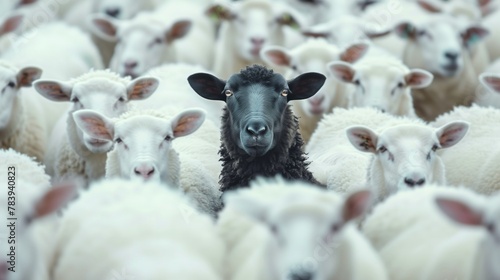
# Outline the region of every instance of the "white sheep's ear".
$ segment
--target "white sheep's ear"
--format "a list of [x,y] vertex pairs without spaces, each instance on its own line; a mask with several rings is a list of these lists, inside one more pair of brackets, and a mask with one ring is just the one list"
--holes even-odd
[[491,73],[484,73],[479,76],[479,79],[481,83],[482,84],[491,91],[495,92],[500,93],[500,75]]
[[72,89],[72,86],[63,82],[54,81],[46,80],[38,80],[33,83],[33,87],[34,87],[36,91],[46,98],[53,101],[70,101]]
[[437,197],[435,201],[436,201],[438,208],[447,216],[452,220],[459,223],[467,225],[478,226],[483,225],[483,215],[482,211],[471,206],[461,201],[454,199],[441,197]]
[[25,67],[19,71],[16,77],[18,87],[31,87],[34,81],[40,78],[42,74],[42,70],[40,68],[34,67]]
[[453,146],[459,142],[466,134],[469,128],[469,123],[462,121],[453,121],[436,129],[435,133],[439,141],[441,148],[447,148]]
[[174,137],[179,137],[186,136],[196,131],[202,125],[205,120],[206,113],[200,109],[190,109],[182,112],[172,119],[171,123],[173,132],[174,132]]
[[329,70],[333,75],[333,76],[342,81],[348,83],[352,83],[355,75],[355,70],[350,63],[345,62],[341,61],[333,61],[328,64],[327,67]]
[[350,46],[346,49],[340,54],[340,60],[344,61],[345,62],[354,63],[365,55],[369,48],[369,45],[365,43],[359,43]]
[[117,35],[120,22],[119,20],[103,15],[93,15],[89,20],[88,26],[91,31],[97,36],[104,40],[112,42],[117,42]]
[[407,86],[411,88],[419,89],[420,88],[424,88],[428,86],[432,83],[434,76],[429,72],[425,70],[419,69],[411,69],[409,73],[405,75],[404,79]]
[[149,97],[156,91],[158,87],[160,82],[157,78],[151,77],[141,77],[133,80],[127,87],[127,95],[129,100],[141,100],[145,99]]
[[91,137],[97,139],[113,141],[114,133],[114,124],[112,120],[101,114],[93,110],[87,109],[82,109],[74,112],[72,116],[77,126],[85,133]]
[[220,4],[216,4],[211,6],[206,10],[205,14],[209,17],[218,22],[225,20],[229,21],[233,20],[237,17],[236,13],[228,7]]
[[24,18],[24,15],[20,14],[16,14],[9,17],[2,22],[0,26],[0,36],[4,35],[5,34],[10,33],[14,31],[21,26],[21,24]]
[[191,29],[192,23],[190,20],[180,20],[176,22],[167,30],[167,31],[165,35],[166,41],[169,44],[178,39],[180,39],[187,35]]
[[417,27],[412,24],[408,22],[404,22],[404,23],[397,24],[394,28],[394,33],[400,37],[400,38],[409,40],[413,40],[417,38]]
[[371,202],[371,192],[368,190],[362,190],[357,192],[353,193],[345,200],[342,210],[342,216],[345,223],[356,218],[362,215],[366,210]]
[[483,27],[479,26],[471,26],[461,33],[464,46],[468,48],[472,46],[481,41],[490,34],[489,30]]
[[443,11],[441,7],[437,6],[437,3],[433,3],[426,0],[418,0],[417,2],[421,8],[430,13],[442,13]]
[[37,202],[35,206],[35,210],[32,216],[29,220],[43,217],[56,211],[60,209],[68,203],[72,199],[76,196],[78,189],[77,184],[68,182],[64,182],[57,185],[52,186]]
[[364,126],[354,126],[346,129],[346,133],[347,137],[351,143],[354,147],[361,151],[366,152],[377,153],[377,145],[378,137],[376,133],[369,128]]
[[260,56],[264,62],[265,62],[270,65],[277,66],[287,66],[287,67],[291,66],[291,56],[289,55],[288,50],[280,46],[265,46],[260,52]]
[[247,193],[239,191],[234,191],[225,193],[223,197],[224,203],[228,208],[233,209],[245,215],[251,219],[255,221],[262,222],[266,222],[268,213],[270,206],[264,202],[256,199],[248,195]]

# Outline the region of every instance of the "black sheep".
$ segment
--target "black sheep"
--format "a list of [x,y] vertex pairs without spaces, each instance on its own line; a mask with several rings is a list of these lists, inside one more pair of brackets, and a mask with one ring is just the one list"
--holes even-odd
[[226,105],[223,111],[220,154],[223,168],[220,177],[221,192],[241,187],[247,187],[256,176],[271,177],[278,175],[290,180],[302,180],[319,185],[307,168],[306,156],[302,150],[303,141],[298,130],[298,120],[287,103],[288,101],[308,98],[314,95],[324,84],[326,77],[318,73],[306,73],[288,81],[282,76],[262,66],[253,65],[230,77],[227,82],[207,73],[198,73],[191,75],[188,79],[190,86],[201,96],[207,99],[225,101]]

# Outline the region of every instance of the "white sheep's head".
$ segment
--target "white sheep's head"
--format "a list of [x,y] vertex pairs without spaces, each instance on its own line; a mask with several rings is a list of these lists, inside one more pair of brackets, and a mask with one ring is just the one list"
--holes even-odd
[[35,67],[27,67],[19,70],[7,64],[0,62],[0,131],[4,130],[11,122],[11,119],[14,107],[17,100],[17,96],[20,94],[19,89],[22,87],[31,87],[33,82],[41,76],[42,70]]
[[[116,74],[108,71],[92,71],[72,81],[65,82],[46,80],[39,80],[34,86],[37,91],[43,96],[50,100],[61,102],[71,102],[72,104],[70,111],[72,112],[84,109],[91,109],[109,117],[116,117],[125,112],[128,108],[128,102],[132,100],[140,100],[148,98],[155,91],[159,84],[158,79],[151,77],[144,77],[133,80],[119,78]],[[85,146],[89,150],[94,153],[105,153],[111,149],[114,142],[93,137],[77,129],[78,138]]]
[[272,202],[257,199],[249,193],[237,192],[229,194],[224,198],[227,209],[235,210],[258,222],[266,228],[270,234],[266,248],[266,257],[265,262],[269,267],[270,279],[288,280],[293,279],[321,280],[334,278],[339,268],[337,264],[339,256],[338,251],[346,232],[346,228],[352,220],[362,215],[370,202],[370,192],[365,190],[350,194],[343,202],[338,194],[319,191],[303,190],[311,187],[291,184],[288,182],[289,193],[283,194]]
[[212,6],[207,10],[207,14],[211,17],[228,22],[229,26],[232,30],[231,37],[231,46],[227,46],[237,51],[239,57],[250,62],[258,61],[261,49],[267,45],[278,44],[282,45],[284,42],[284,26],[288,26],[296,29],[300,28],[302,20],[300,16],[296,11],[286,7],[275,1],[250,0],[223,4],[216,4]]
[[345,83],[353,84],[355,88],[348,97],[350,107],[372,107],[394,115],[409,115],[409,111],[413,112],[413,100],[411,96],[411,88],[424,88],[431,84],[433,79],[433,75],[425,70],[417,69],[410,70],[402,64],[391,64],[381,59],[380,61],[355,64],[339,61],[331,62],[328,67],[333,76]]
[[[40,186],[35,186],[20,179],[16,181],[15,189],[16,205],[12,206],[17,220],[8,221],[7,218],[11,217],[8,212],[8,203],[13,201],[6,196],[8,191],[7,184],[7,170],[4,169],[5,176],[0,176],[5,185],[5,194],[0,195],[0,218],[6,223],[0,227],[0,262],[0,279],[7,280],[34,279],[36,275],[32,275],[39,262],[45,262],[37,256],[37,250],[32,230],[35,222],[43,222],[43,218],[54,213],[62,207],[75,196],[77,188],[72,184],[64,183],[48,188]],[[15,246],[15,257],[11,260],[11,246]],[[11,222],[15,224],[15,232],[9,226]],[[15,265],[15,273],[7,269]],[[22,174],[22,170],[19,170],[19,174]]]
[[332,61],[339,60],[354,62],[363,56],[368,49],[368,45],[363,43],[353,45],[342,51],[335,46],[322,39],[309,39],[309,40],[293,49],[289,50],[279,46],[272,46],[264,47],[261,52],[262,59],[267,63],[273,66],[280,66],[288,68],[287,77],[294,77],[307,72],[317,72],[327,76],[327,80],[321,89],[313,96],[304,100],[297,101],[300,105],[305,113],[310,116],[315,115],[321,115],[332,110],[336,91],[337,81],[328,77],[327,65]]
[[454,221],[465,226],[470,226],[483,227],[487,232],[486,242],[482,244],[484,252],[486,256],[485,260],[482,265],[484,279],[500,279],[500,268],[498,264],[500,261],[500,193],[496,193],[488,198],[484,204],[483,201],[473,200],[469,197],[452,197],[444,195],[437,196],[435,200],[439,209],[449,218]]
[[463,69],[465,61],[464,56],[469,55],[468,51],[489,34],[489,30],[477,25],[470,25],[464,29],[458,20],[444,15],[440,15],[430,19],[424,23],[418,25],[406,22],[398,24],[393,31],[400,37],[410,41],[418,46],[422,60],[419,65],[432,73],[437,74],[443,77],[452,77],[458,75]]
[[172,44],[177,40],[182,38],[188,34],[191,28],[191,21],[186,19],[180,19],[169,23],[153,18],[149,18],[147,14],[142,14],[131,20],[118,20],[103,16],[93,16],[91,23],[92,31],[97,35],[106,40],[117,42],[110,64],[110,69],[124,76],[138,77],[150,69],[161,64],[165,56],[165,52],[169,51],[173,54],[175,53]]
[[119,0],[93,0],[93,12],[95,13],[104,14],[117,19],[131,19],[140,12],[148,8],[146,4],[151,1]]
[[372,162],[372,168],[378,165],[383,170],[373,170],[375,174],[370,174],[370,176],[383,176],[386,187],[391,193],[397,192],[399,190],[423,186],[428,183],[443,183],[444,177],[443,163],[436,153],[437,149],[448,148],[456,144],[464,137],[468,130],[468,123],[460,121],[455,121],[438,128],[433,128],[423,125],[412,124],[404,125],[399,125],[388,128],[378,134],[369,128],[362,126],[355,126],[351,127],[346,130],[347,136],[352,145],[359,150],[365,152],[373,153],[375,158]]
[[490,91],[494,93],[500,94],[500,75],[495,73],[484,73],[479,76],[479,80],[483,86],[487,88]]
[[186,136],[196,131],[205,120],[205,114],[203,110],[197,109],[188,109],[169,119],[156,112],[143,113],[139,111],[131,111],[115,120],[110,119],[92,110],[82,110],[74,113],[73,116],[76,123],[84,132],[94,138],[115,142],[113,153],[117,153],[119,161],[120,176],[131,179],[139,177],[145,180],[154,180],[168,182],[170,177],[169,172],[173,172],[173,168],[179,168],[169,166],[169,159],[172,146],[172,141],[178,137]]

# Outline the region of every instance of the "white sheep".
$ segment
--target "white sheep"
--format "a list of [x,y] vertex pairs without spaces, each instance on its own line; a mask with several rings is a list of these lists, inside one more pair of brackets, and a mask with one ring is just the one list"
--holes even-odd
[[500,41],[500,32],[496,29],[500,23],[499,19],[500,15],[500,9],[497,7],[495,11],[484,17],[482,21],[482,25],[486,27],[492,33],[485,39],[485,43],[491,60],[492,61],[496,60],[500,58],[500,52],[498,49],[498,45]]
[[272,46],[264,47],[261,52],[261,57],[268,64],[273,66],[284,67],[287,69],[286,78],[291,79],[306,72],[316,72],[324,74],[327,78],[324,85],[314,96],[307,99],[293,102],[292,108],[295,114],[299,119],[299,126],[301,135],[305,142],[307,143],[323,114],[329,113],[335,107],[347,107],[347,99],[345,86],[329,76],[327,72],[327,64],[333,61],[339,60],[353,62],[363,56],[369,46],[365,44],[355,44],[343,50],[321,38],[310,38],[305,42],[290,50],[279,46]]
[[373,107],[397,116],[403,116],[416,117],[413,101],[412,90],[422,89],[429,86],[433,80],[433,75],[427,71],[420,69],[410,69],[397,58],[391,55],[382,49],[372,45],[367,53],[359,60],[353,63],[340,61],[336,61],[329,63],[328,68],[332,75],[342,82],[353,85],[355,87],[347,88],[345,94],[348,101],[347,107]]
[[[165,108],[161,110],[134,110],[124,113],[117,119],[110,119],[91,110],[84,110],[74,113],[74,119],[77,125],[87,134],[96,139],[115,142],[114,148],[107,154],[106,169],[106,178],[121,177],[129,179],[138,177],[147,180],[161,181],[171,187],[179,188],[196,202],[200,210],[215,216],[217,211],[221,208],[218,178],[222,168],[218,157],[220,131],[210,120],[204,123],[205,114],[202,110],[196,109],[180,110],[176,108]],[[184,135],[185,139],[172,141]],[[193,134],[199,127],[200,131]]]
[[0,217],[6,224],[0,228],[0,249],[2,253],[0,257],[0,279],[7,280],[18,280],[22,279],[49,280],[49,268],[54,244],[53,233],[57,227],[57,217],[53,213],[65,204],[75,193],[75,187],[68,184],[51,187],[49,182],[50,178],[44,173],[44,167],[30,158],[11,149],[8,150],[0,150],[0,169],[1,167],[0,178],[4,184],[3,193],[0,197],[0,205],[2,209]]
[[421,120],[412,118],[391,116],[372,108],[361,108],[343,109],[339,108],[334,110],[321,121],[306,148],[311,163],[309,167],[316,179],[330,188],[342,193],[361,186],[371,187],[377,200],[382,200],[391,194],[403,189],[418,187],[431,182],[445,183],[445,170],[443,162],[436,153],[437,150],[451,147],[460,141],[467,131],[468,127],[467,123],[458,121],[450,122],[436,128],[427,125]]
[[215,226],[211,218],[198,212],[182,194],[159,183],[131,180],[115,179],[106,180],[93,184],[87,192],[83,192],[77,201],[71,204],[63,217],[57,236],[56,258],[53,273],[53,280],[65,280],[69,279],[80,280],[126,278],[158,280],[163,279],[196,279],[223,280],[225,247],[221,239],[217,234]]
[[144,74],[144,76],[157,78],[160,82],[159,86],[154,95],[147,99],[136,102],[138,108],[149,109],[160,109],[166,106],[176,107],[185,109],[194,107],[203,108],[206,112],[206,117],[219,127],[221,120],[223,104],[216,102],[208,102],[196,93],[189,84],[187,79],[190,75],[201,72],[209,72],[204,68],[197,65],[193,65],[185,63],[169,63],[151,69]]
[[151,68],[167,62],[184,62],[196,65],[200,65],[207,69],[211,69],[215,36],[215,24],[204,14],[205,6],[187,1],[178,2],[172,1],[164,4],[153,12],[143,12],[132,19],[123,21],[102,16],[95,16],[92,20],[92,32],[104,39],[117,42],[110,64],[111,69],[123,75],[130,75],[134,77],[141,75]]
[[479,76],[479,80],[481,84],[475,92],[474,101],[475,104],[486,107],[491,106],[496,108],[500,108],[500,59],[498,59],[493,63]]
[[[43,25],[31,31],[18,36],[12,43],[11,48],[1,55],[1,59],[6,60],[20,68],[30,66],[38,67],[43,70],[43,79],[49,79],[68,80],[68,79],[79,76],[89,71],[90,68],[99,69],[103,68],[100,56],[98,51],[92,42],[89,35],[74,27],[69,26],[62,22],[58,22]],[[33,94],[29,95],[35,102],[41,105],[46,122],[48,137],[56,123],[68,108],[67,104],[53,102],[37,94],[33,90]]]
[[[498,234],[495,227],[498,223],[498,196],[488,199],[466,188],[460,188],[438,185],[430,185],[425,188],[410,190],[398,193],[377,206],[372,213],[366,219],[362,230],[380,254],[391,276],[400,279],[418,280],[423,279],[429,280],[448,279],[498,279],[498,243],[495,239]],[[451,219],[462,223],[477,227],[462,227]]]
[[388,279],[383,264],[371,245],[359,232],[351,221],[363,213],[369,203],[370,193],[364,190],[343,198],[339,195],[302,182],[287,182],[282,179],[261,179],[252,183],[249,189],[241,189],[227,194],[224,198],[226,206],[220,214],[218,222],[219,233],[227,245],[227,255],[228,277],[235,280],[266,279],[312,279],[323,280],[346,279]]
[[29,94],[34,92],[24,90],[27,87],[31,87],[33,82],[40,77],[42,73],[41,69],[34,67],[27,67],[19,69],[0,59],[0,81],[2,90],[0,96],[0,102],[1,106],[0,115],[0,149],[6,149],[11,148],[20,152],[36,158],[41,163],[44,159],[47,141],[47,130],[42,109]]
[[115,117],[128,110],[129,101],[147,98],[154,92],[158,85],[158,80],[154,78],[139,78],[131,81],[130,77],[122,78],[117,74],[108,70],[94,70],[68,81],[46,80],[38,80],[34,86],[39,94],[52,101],[68,103],[72,103],[71,107],[67,113],[62,116],[52,134],[46,160],[47,169],[49,174],[53,175],[55,180],[76,176],[84,176],[84,179],[93,180],[105,176],[104,168],[106,160],[106,153],[114,144],[110,141],[104,141],[90,137],[77,128],[72,116],[73,112],[83,109],[93,109],[109,117]]
[[498,165],[500,158],[500,150],[496,144],[497,135],[500,131],[498,124],[500,121],[500,110],[493,108],[482,107],[475,105],[471,107],[458,107],[446,114],[439,116],[431,125],[435,127],[441,126],[444,123],[457,120],[462,120],[470,123],[470,130],[465,138],[457,145],[453,148],[439,152],[447,171],[446,176],[448,183],[454,185],[459,185],[463,184],[471,188],[480,193],[487,194],[491,194],[500,189],[500,178],[497,171]]
[[[437,15],[429,18],[425,22],[417,25],[408,22],[399,24],[395,28],[396,34],[408,40],[404,51],[403,62],[410,67],[418,67],[433,73],[434,79],[429,87],[412,91],[417,115],[427,121],[431,121],[441,114],[452,110],[455,105],[471,105],[475,90],[478,85],[477,76],[483,72],[488,62],[486,50],[480,41],[489,33],[485,28],[470,23],[464,29],[457,19],[444,15]],[[470,52],[472,48],[476,48],[474,52]],[[439,41],[433,38],[440,38]]]
[[306,19],[307,17],[307,26],[313,25],[326,22],[332,18],[337,18],[346,14],[350,14],[351,10],[350,2],[345,1],[329,0],[280,0],[283,2],[301,12]]
[[277,1],[255,0],[248,0],[246,1],[219,3],[215,4],[206,11],[208,15],[222,21],[215,47],[214,61],[213,70],[217,76],[226,79],[231,75],[252,64],[264,64],[259,55],[263,47],[271,45],[286,46],[289,39],[294,37],[295,34],[288,28],[291,27],[297,29],[304,24],[303,19],[299,13]]

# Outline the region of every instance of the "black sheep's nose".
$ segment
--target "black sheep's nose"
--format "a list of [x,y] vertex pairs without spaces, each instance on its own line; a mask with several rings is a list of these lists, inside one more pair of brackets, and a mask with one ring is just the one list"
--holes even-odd
[[265,135],[268,129],[267,128],[263,123],[259,122],[253,122],[248,124],[246,130],[248,134],[254,137],[262,136]]
[[120,14],[120,8],[107,8],[105,11],[106,14],[112,17],[116,17],[115,18]]

